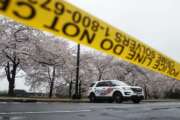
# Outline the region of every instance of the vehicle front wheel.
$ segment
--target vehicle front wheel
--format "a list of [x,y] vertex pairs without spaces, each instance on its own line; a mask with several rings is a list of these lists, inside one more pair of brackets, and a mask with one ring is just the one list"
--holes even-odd
[[96,98],[95,94],[91,93],[89,97],[90,102],[92,103],[96,102]]
[[113,98],[114,102],[118,103],[122,103],[123,101],[123,97],[121,93],[119,92],[115,92],[113,96]]

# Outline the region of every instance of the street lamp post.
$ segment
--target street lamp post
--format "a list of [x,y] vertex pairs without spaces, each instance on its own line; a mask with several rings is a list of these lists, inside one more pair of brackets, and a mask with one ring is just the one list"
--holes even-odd
[[79,90],[79,68],[80,64],[79,66],[80,62],[80,44],[78,44],[77,47],[77,64],[76,68],[77,66],[76,71],[76,77],[75,90],[75,94],[74,98],[76,99],[80,99]]

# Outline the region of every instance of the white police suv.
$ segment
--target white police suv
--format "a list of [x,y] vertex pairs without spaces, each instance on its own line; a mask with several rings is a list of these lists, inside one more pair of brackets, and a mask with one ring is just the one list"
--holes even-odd
[[143,98],[144,100],[144,92],[142,88],[138,86],[130,86],[123,82],[118,80],[101,80],[103,81],[98,81],[94,83],[92,83],[88,91],[88,95],[90,102],[96,102],[98,100],[107,100],[111,102],[121,103],[122,102],[126,100],[131,100],[135,103],[139,103]]

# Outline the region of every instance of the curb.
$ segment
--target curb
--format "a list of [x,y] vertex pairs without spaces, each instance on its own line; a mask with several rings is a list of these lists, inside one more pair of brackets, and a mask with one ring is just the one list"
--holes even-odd
[[180,102],[180,100],[177,100],[174,99],[170,100],[143,100],[142,102],[154,103],[159,102]]
[[13,99],[0,99],[0,102],[17,102],[28,103],[43,102],[56,102],[71,103],[89,103],[89,100],[84,100],[86,99],[82,100],[78,100],[66,99],[21,99],[15,98],[17,99],[11,98]]

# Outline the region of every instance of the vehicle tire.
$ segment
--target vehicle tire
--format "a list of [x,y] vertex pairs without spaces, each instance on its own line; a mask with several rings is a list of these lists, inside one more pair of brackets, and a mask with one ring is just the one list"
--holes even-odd
[[96,97],[94,93],[91,93],[89,97],[89,99],[91,103],[95,103],[96,101]]
[[137,104],[140,103],[141,100],[139,99],[132,99],[133,103]]
[[117,103],[122,103],[123,101],[123,97],[121,93],[119,92],[115,92],[113,96],[113,101]]

